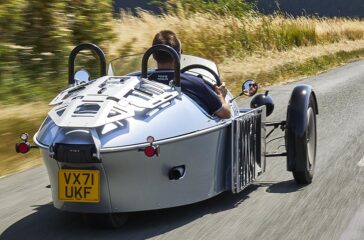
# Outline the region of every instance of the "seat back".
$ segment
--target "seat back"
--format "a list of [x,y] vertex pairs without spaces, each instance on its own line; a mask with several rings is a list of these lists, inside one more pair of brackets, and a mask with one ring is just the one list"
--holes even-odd
[[154,81],[161,83],[166,84],[168,85],[170,81],[174,79],[174,71],[172,70],[165,70],[161,71],[155,71],[148,76],[148,79]]

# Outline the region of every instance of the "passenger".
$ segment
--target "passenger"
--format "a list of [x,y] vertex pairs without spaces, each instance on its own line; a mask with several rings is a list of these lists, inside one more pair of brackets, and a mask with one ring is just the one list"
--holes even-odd
[[[230,109],[230,105],[225,101],[225,97],[227,93],[227,90],[224,83],[220,86],[213,86],[213,89],[209,86],[200,78],[190,74],[182,73],[181,76],[181,86],[182,92],[191,98],[201,106],[205,111],[211,115],[215,115],[221,118],[230,118],[231,114]],[[164,44],[169,46],[173,48],[179,54],[181,54],[181,44],[175,33],[171,31],[165,30],[156,34],[153,41],[153,45]],[[174,61],[172,57],[167,53],[162,51],[157,52],[152,54],[157,63],[157,71],[170,71],[174,69]],[[159,82],[164,82],[160,79],[159,77]],[[165,83],[168,84],[167,80]]]

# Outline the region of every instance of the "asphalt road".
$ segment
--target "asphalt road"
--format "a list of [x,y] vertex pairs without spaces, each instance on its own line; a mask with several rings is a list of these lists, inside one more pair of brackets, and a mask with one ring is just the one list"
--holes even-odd
[[224,193],[209,200],[187,206],[164,210],[144,212],[133,214],[123,228],[115,230],[90,229],[84,225],[79,215],[61,212],[52,207],[50,189],[46,187],[49,183],[45,169],[41,167],[0,179],[0,239],[173,239],[277,239],[281,240],[334,239],[364,239],[364,102],[363,98],[364,88],[364,61],[360,61],[330,71],[319,76],[288,84],[271,87],[271,94],[275,100],[276,106],[275,112],[269,119],[274,120],[284,119],[289,96],[294,86],[301,83],[311,84],[316,92],[319,104],[318,127],[318,144],[317,161],[313,184],[306,186],[297,186],[293,180],[291,173],[286,171],[285,158],[268,159],[267,172],[259,178],[257,182],[239,194]]

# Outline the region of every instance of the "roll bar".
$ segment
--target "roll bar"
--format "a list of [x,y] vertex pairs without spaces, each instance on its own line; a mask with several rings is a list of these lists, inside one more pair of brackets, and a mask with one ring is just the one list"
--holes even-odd
[[75,80],[74,81],[75,59],[76,57],[79,52],[83,50],[89,50],[94,52],[98,55],[100,62],[100,72],[101,76],[105,76],[106,74],[106,58],[104,53],[101,49],[101,48],[94,44],[88,43],[81,43],[72,50],[69,56],[69,60],[68,65],[69,63],[68,76],[68,83],[70,84],[74,84]]
[[171,47],[166,45],[160,44],[156,45],[155,45],[147,50],[143,57],[142,62],[142,75],[140,75],[144,78],[147,78],[148,65],[148,61],[151,55],[156,52],[159,51],[163,51],[168,53],[174,60],[174,70],[175,78],[173,83],[175,87],[180,87],[180,63],[179,54]]

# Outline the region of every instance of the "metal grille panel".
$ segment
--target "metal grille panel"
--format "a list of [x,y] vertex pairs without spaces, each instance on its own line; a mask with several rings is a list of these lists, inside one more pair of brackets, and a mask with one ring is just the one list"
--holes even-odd
[[263,108],[259,108],[242,114],[237,118],[233,120],[232,127],[232,187],[231,185],[233,193],[238,193],[255,180],[259,172],[263,172],[263,164],[262,153],[264,149],[262,145],[262,118]]

